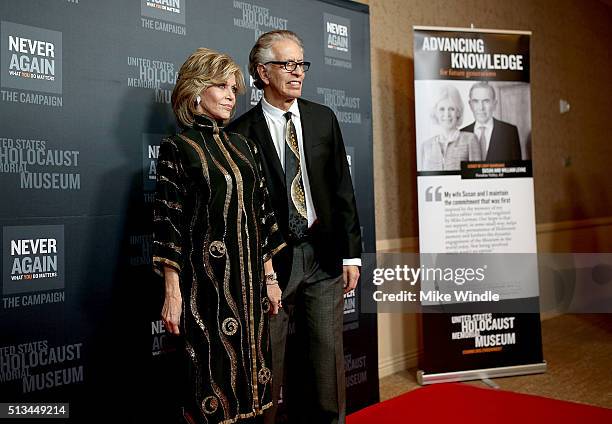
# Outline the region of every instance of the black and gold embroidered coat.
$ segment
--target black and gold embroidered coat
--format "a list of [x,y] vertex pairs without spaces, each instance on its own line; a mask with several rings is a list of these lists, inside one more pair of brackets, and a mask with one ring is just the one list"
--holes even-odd
[[173,267],[179,272],[183,305],[181,327],[189,360],[188,371],[192,387],[192,397],[189,401],[200,423],[232,423],[240,419],[258,415],[271,404],[271,365],[267,314],[269,307],[264,279],[263,263],[284,246],[269,200],[257,147],[249,140],[237,134],[227,132],[205,116],[198,116],[193,128],[162,141],[159,152],[157,170],[157,188],[154,211],[154,240],[153,261],[156,272],[163,276],[163,265]]

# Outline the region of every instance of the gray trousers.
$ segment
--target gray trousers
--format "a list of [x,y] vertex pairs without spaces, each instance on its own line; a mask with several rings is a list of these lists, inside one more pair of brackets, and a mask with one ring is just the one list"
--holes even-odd
[[[288,414],[286,422],[293,424],[345,424],[345,391],[343,337],[343,285],[342,276],[332,276],[323,271],[315,259],[313,246],[306,242],[293,247],[293,262],[290,278],[282,297],[283,308],[278,315],[270,316],[270,326],[272,349],[273,387],[273,397],[274,405],[264,413],[265,424],[274,424],[282,420],[277,416],[279,397],[283,403],[283,408]],[[295,327],[296,349],[292,349],[290,355],[286,355],[288,327],[290,314],[294,317]],[[284,389],[281,398],[281,385]]]

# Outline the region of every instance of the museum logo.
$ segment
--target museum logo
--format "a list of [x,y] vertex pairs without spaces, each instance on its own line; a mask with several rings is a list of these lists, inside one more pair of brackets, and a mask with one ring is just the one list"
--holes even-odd
[[[1,24],[1,62],[2,66],[0,78],[2,89],[2,101],[38,104],[53,106],[62,106],[62,36],[61,32],[4,21]],[[14,90],[25,90],[29,92],[37,92],[52,93],[52,96],[32,93],[24,93]]]
[[351,57],[351,37],[350,20],[346,18],[326,13],[323,16],[324,30],[324,49],[325,63],[328,65],[351,69],[352,68]]
[[177,351],[177,338],[172,336],[168,334],[164,327],[163,322],[160,318],[151,322],[151,336],[152,356],[158,356],[163,355]]
[[233,8],[240,11],[241,16],[233,18],[233,23],[234,27],[239,28],[253,30],[255,40],[264,33],[273,30],[286,30],[288,22],[287,18],[272,14],[269,8],[252,3],[238,0],[233,0],[232,4]]
[[257,105],[263,96],[263,90],[258,89],[255,85],[255,81],[253,77],[248,74],[248,68],[247,73],[249,81],[247,97],[247,110],[252,106]]
[[26,293],[64,289],[64,260],[65,254],[64,225],[41,225],[39,226],[8,226],[3,228],[3,295],[8,296],[20,293]]
[[154,102],[164,104],[171,104],[171,99],[172,91],[178,77],[178,66],[171,62],[143,57],[131,56],[127,57],[128,70],[127,87],[149,89],[154,92]]
[[142,161],[143,165],[142,169],[143,187],[143,191],[145,195],[145,200],[148,204],[153,201],[155,189],[156,189],[157,169],[157,161],[159,153],[160,144],[161,140],[167,135],[148,133],[142,133]]
[[54,149],[48,140],[26,137],[4,137],[0,135],[0,181],[4,174],[19,174],[19,180],[7,179],[7,181],[16,181],[20,189],[53,190],[62,190],[75,191],[81,189],[81,176],[79,169],[80,151],[74,150]]
[[165,32],[177,35],[186,36],[185,17],[185,0],[141,0],[141,26],[146,29],[157,31]]
[[333,110],[339,122],[346,124],[362,124],[362,115],[360,111],[361,98],[356,96],[352,96],[343,89],[324,87],[317,87],[317,92],[324,104]]

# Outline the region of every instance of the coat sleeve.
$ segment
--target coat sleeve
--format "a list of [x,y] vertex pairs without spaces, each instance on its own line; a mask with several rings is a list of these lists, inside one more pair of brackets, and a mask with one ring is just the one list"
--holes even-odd
[[512,136],[511,137],[511,141],[512,151],[510,157],[514,160],[521,160],[522,158],[522,154],[520,140],[518,132],[518,128],[516,126],[512,126],[511,129]]
[[336,181],[334,217],[335,219],[334,225],[338,225],[343,231],[339,232],[342,240],[338,240],[341,251],[341,257],[345,259],[356,258],[360,258],[362,253],[361,242],[361,231],[352,182],[341,131],[335,114],[331,111],[332,117],[332,134],[334,145],[334,153]]
[[265,175],[262,166],[262,159],[260,155],[259,149],[251,140],[246,141],[252,150],[255,161],[255,165],[257,172],[257,179],[256,186],[259,193],[259,198],[261,201],[260,220],[259,224],[261,237],[261,249],[264,262],[270,259],[287,245],[278,226],[277,220],[273,210],[266,182]]
[[163,277],[165,265],[173,268],[180,273],[184,260],[183,238],[185,234],[184,225],[184,204],[186,192],[186,176],[180,158],[179,149],[176,143],[171,137],[163,140],[160,146],[157,165],[157,181],[156,192],[153,209],[153,266],[156,273]]

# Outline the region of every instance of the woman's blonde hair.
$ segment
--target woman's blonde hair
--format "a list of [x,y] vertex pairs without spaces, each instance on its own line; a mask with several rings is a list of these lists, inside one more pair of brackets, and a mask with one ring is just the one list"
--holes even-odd
[[197,97],[206,89],[211,86],[225,83],[231,76],[235,77],[239,95],[245,92],[245,84],[243,74],[239,67],[230,56],[207,48],[199,48],[190,55],[181,67],[171,98],[173,111],[181,126],[186,127],[192,126],[194,121],[194,115],[197,115]]

